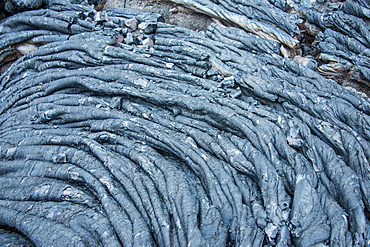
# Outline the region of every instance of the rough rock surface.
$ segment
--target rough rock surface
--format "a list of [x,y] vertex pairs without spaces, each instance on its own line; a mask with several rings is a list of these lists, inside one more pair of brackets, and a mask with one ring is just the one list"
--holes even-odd
[[13,14],[0,22],[0,44],[2,73],[0,81],[0,245],[65,246],[67,239],[70,246],[271,246],[366,246],[370,244],[370,225],[367,217],[370,207],[370,101],[315,72],[311,67],[279,55],[283,39],[274,41],[238,28],[212,24],[202,33],[160,22],[160,15],[119,8],[98,12],[88,5],[50,2],[46,8]]

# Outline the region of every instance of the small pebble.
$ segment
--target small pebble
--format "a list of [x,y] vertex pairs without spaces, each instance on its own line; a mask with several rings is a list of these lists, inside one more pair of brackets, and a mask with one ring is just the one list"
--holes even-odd
[[108,22],[109,20],[108,14],[104,11],[100,12],[96,12],[95,17],[95,22],[99,23]]
[[145,33],[147,34],[151,34],[155,32],[157,28],[157,24],[153,23],[152,23],[143,22],[139,24],[138,27],[141,30]]
[[148,38],[147,38],[142,41],[142,45],[146,48],[153,48],[154,46],[154,41],[152,39]]
[[124,41],[124,37],[122,35],[118,35],[116,38],[116,42],[118,43],[122,43]]
[[138,38],[134,36],[133,35],[132,33],[128,33],[125,39],[124,40],[126,44],[130,45],[134,44],[136,45],[140,44],[140,42]]
[[137,29],[138,25],[138,20],[134,18],[129,19],[125,20],[125,25],[133,31],[135,31]]
[[132,33],[127,33],[127,35],[125,39],[124,38],[125,43],[129,45],[134,44],[134,41]]

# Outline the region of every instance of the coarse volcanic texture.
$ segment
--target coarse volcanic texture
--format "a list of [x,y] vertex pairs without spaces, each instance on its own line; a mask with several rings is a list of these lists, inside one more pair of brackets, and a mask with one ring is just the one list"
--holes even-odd
[[[50,3],[45,8],[14,14],[0,21],[0,43],[2,72],[0,81],[0,245],[54,246],[148,246],[366,246],[370,244],[370,225],[367,217],[370,209],[370,101],[327,79],[307,66],[279,55],[282,41],[295,42],[284,37],[278,42],[231,27],[212,24],[202,33],[160,22],[160,15],[119,8],[98,12],[86,5]],[[281,19],[281,25],[289,31],[290,27]]]
[[195,12],[175,3],[169,1],[163,0],[107,0],[106,4],[104,5],[104,9],[108,9],[112,8],[123,7],[135,10],[143,11],[148,12],[157,13],[161,15],[166,23],[174,25],[188,28],[194,30],[205,30],[210,23],[213,22],[211,18],[203,14]]
[[[168,1],[148,0],[141,1],[135,0],[107,0],[107,6],[124,6],[135,9],[161,13],[168,23],[179,25],[198,30],[202,30],[209,25],[209,20],[205,16],[217,20],[227,26],[236,26],[242,29],[282,43],[280,54],[285,57],[292,59],[316,71],[327,78],[333,79],[342,85],[354,90],[365,93],[369,98],[370,92],[370,42],[369,24],[370,20],[370,6],[367,1],[357,0],[338,1],[334,0],[301,0],[297,1],[283,0],[233,0],[172,0]],[[195,12],[197,14],[189,14],[184,7]]]

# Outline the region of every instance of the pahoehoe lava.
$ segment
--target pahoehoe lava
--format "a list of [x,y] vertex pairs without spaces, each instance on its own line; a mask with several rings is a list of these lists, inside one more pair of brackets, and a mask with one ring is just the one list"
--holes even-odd
[[[204,31],[195,31],[164,23],[160,15],[119,8],[97,11],[92,7],[100,1],[33,1],[10,0],[2,2],[3,15],[0,25],[0,246],[370,246],[370,240],[370,101],[323,76],[345,67],[352,79],[365,84],[369,81],[369,27],[370,7],[366,1],[351,0],[336,4],[326,1],[292,3],[269,0],[250,1],[214,0],[172,1],[221,20],[225,25],[213,23]],[[307,51],[297,34],[302,27],[311,30],[317,44],[312,44],[321,57],[312,58],[308,63],[283,55],[284,51]]]

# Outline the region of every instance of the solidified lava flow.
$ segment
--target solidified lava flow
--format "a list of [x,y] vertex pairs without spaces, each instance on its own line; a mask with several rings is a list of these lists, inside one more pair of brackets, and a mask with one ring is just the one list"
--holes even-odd
[[[234,26],[213,23],[204,31],[198,32],[164,23],[160,15],[119,8],[97,11],[92,6],[100,1],[21,1],[10,0],[2,2],[3,18],[0,25],[0,246],[335,246],[370,246],[370,240],[370,100],[323,76],[346,69],[353,80],[366,84],[368,80],[369,25],[370,7],[366,1],[321,2],[249,1],[173,1]],[[317,44],[318,58],[304,57],[304,46],[299,44],[299,27],[305,27]],[[302,49],[302,59],[292,59],[283,52]]]

